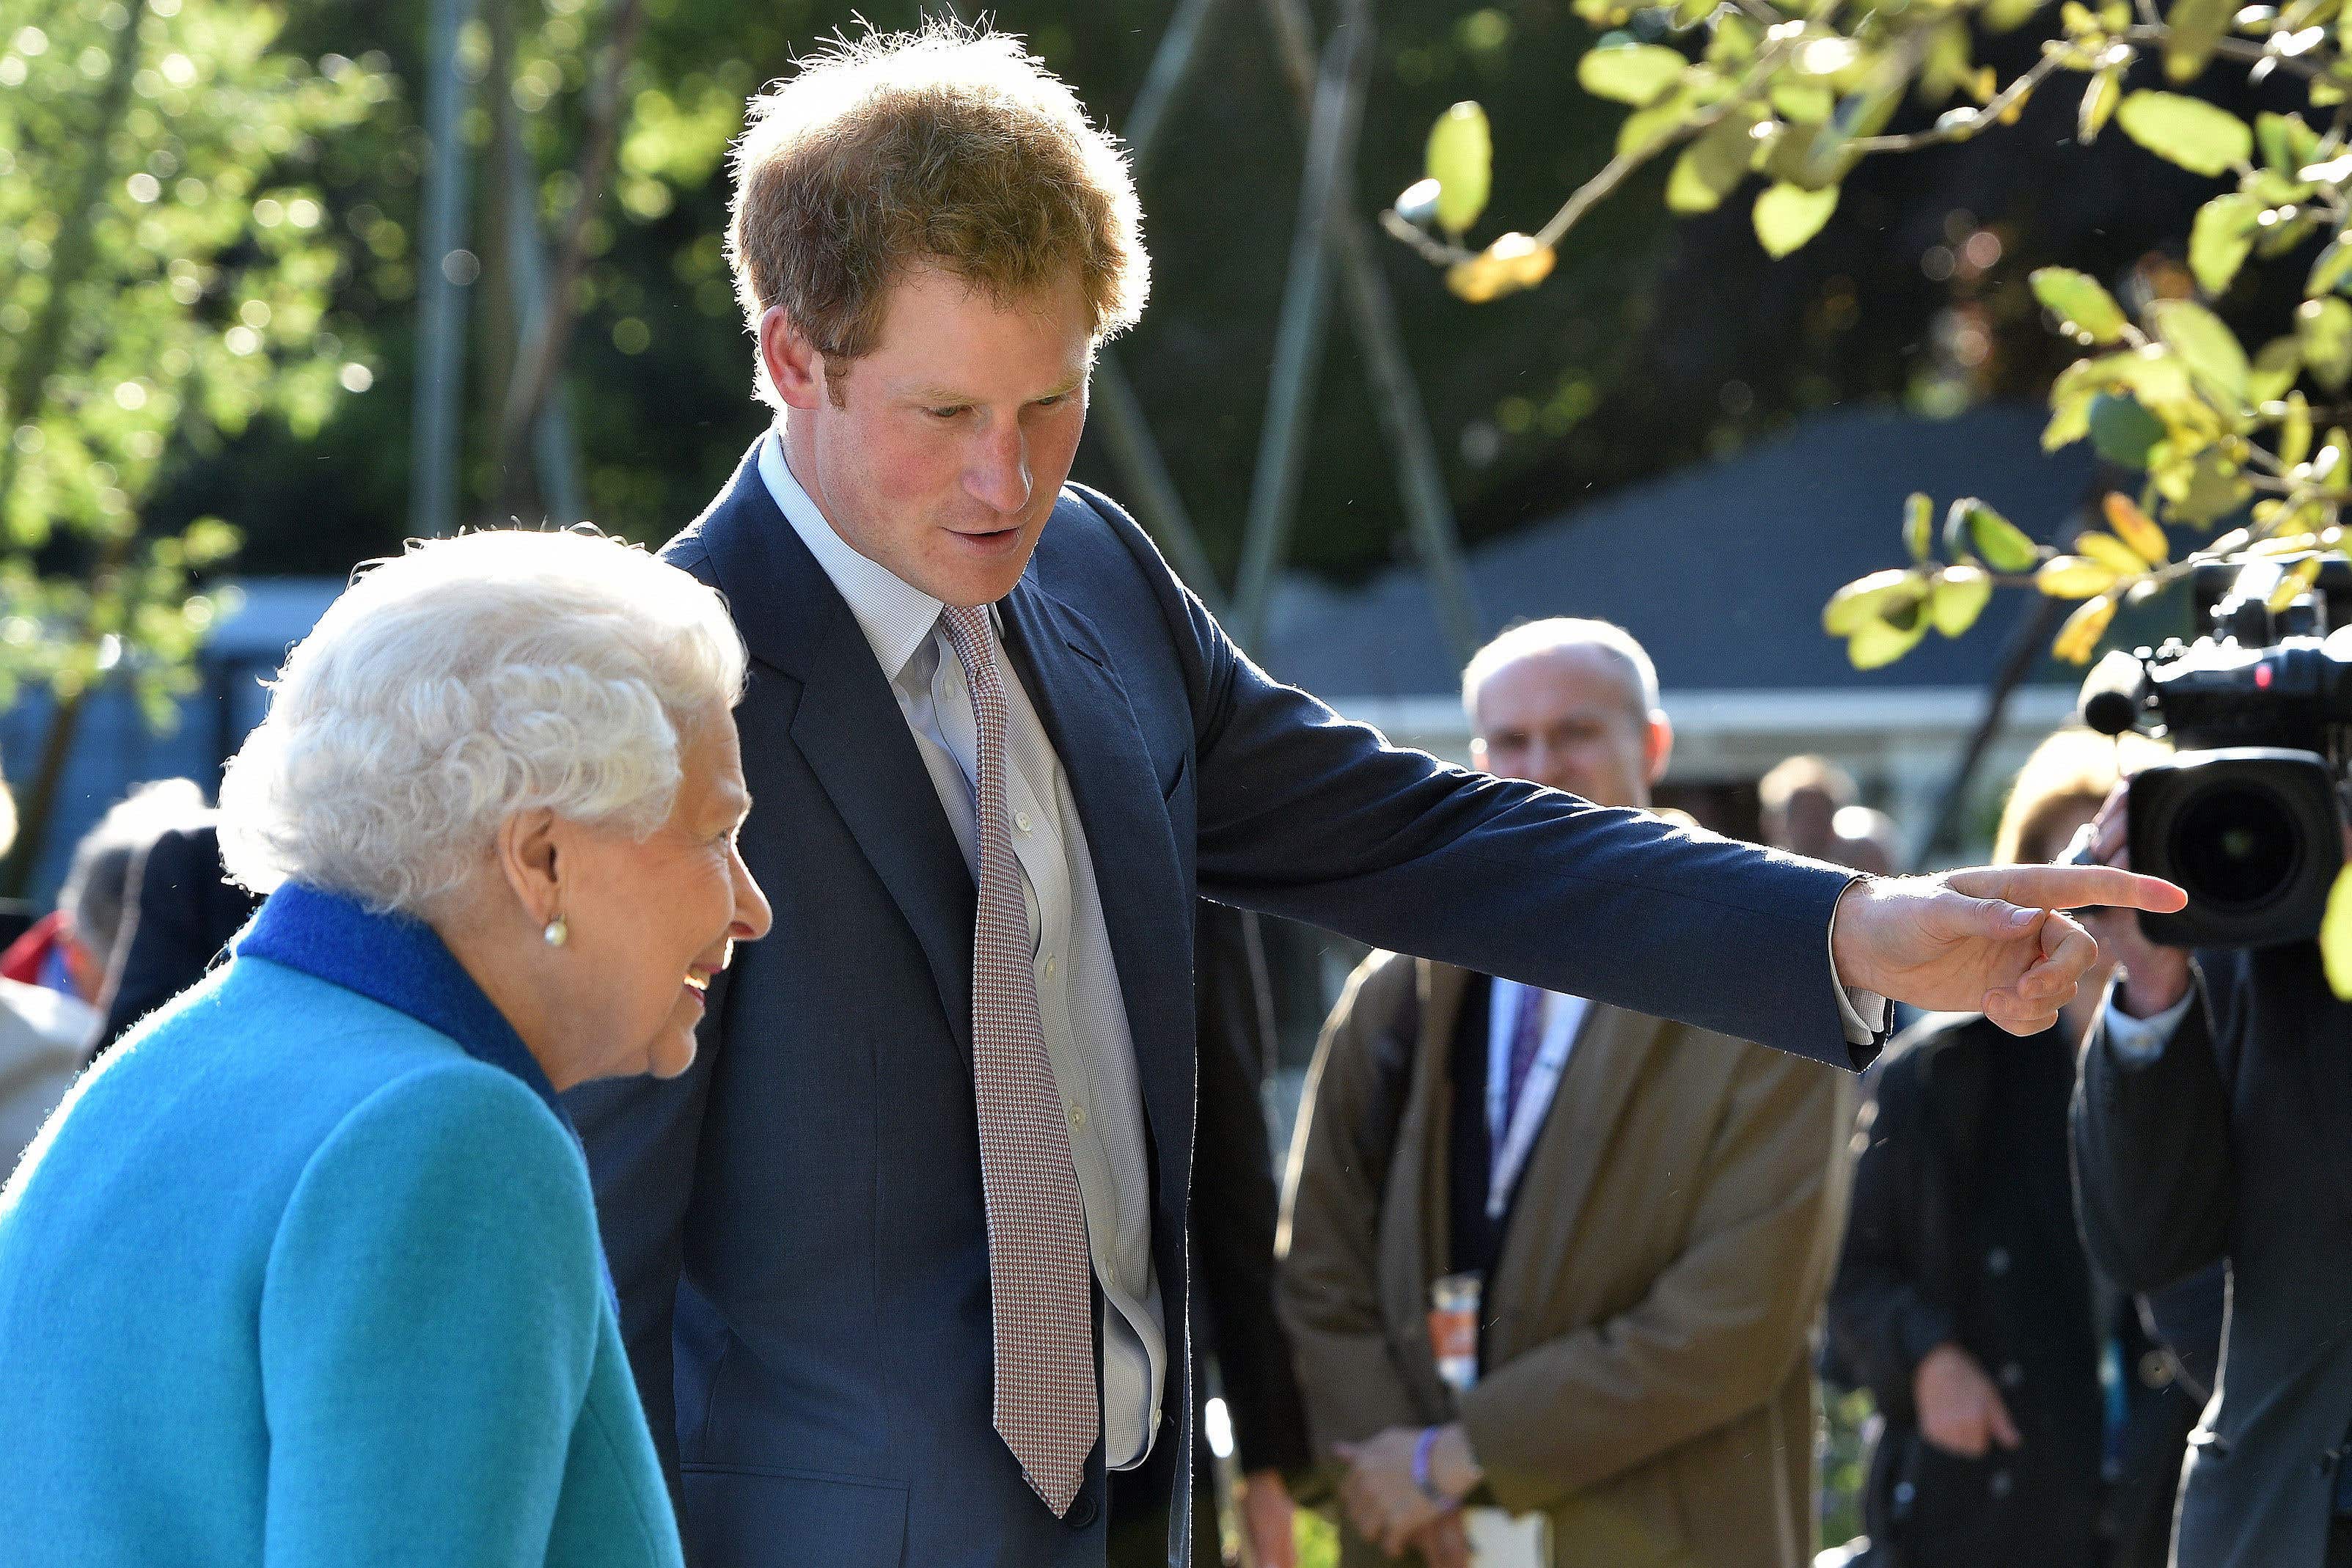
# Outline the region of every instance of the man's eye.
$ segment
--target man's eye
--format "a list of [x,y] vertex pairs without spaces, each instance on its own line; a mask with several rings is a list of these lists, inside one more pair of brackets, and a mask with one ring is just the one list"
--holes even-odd
[[949,406],[929,408],[925,411],[933,417],[941,420],[951,419],[964,412],[964,405]]
[[1037,399],[1034,403],[1035,406],[1048,408],[1058,406],[1068,400],[1069,393],[1054,395]]

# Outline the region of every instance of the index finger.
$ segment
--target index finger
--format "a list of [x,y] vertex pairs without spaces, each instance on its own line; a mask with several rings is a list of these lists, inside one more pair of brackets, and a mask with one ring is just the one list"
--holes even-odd
[[2170,913],[2183,909],[2189,900],[2184,890],[2164,879],[2106,866],[2017,866],[1973,868],[1947,874],[1946,881],[1954,890],[1975,897],[1998,900],[2026,908],[2065,910],[2096,906]]

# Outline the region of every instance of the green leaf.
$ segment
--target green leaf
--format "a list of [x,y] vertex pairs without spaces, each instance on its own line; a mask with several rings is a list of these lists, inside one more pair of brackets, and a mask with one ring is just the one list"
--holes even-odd
[[2308,402],[2299,390],[2288,395],[2277,440],[2277,456],[2283,468],[2292,468],[2305,461],[2309,455],[2313,435],[2313,425]]
[[2255,198],[2237,193],[2229,193],[2209,200],[2197,211],[2189,245],[2189,265],[2200,286],[2209,296],[2219,296],[2227,290],[2252,248],[2258,220],[2266,208]]
[[2168,16],[2168,30],[2164,45],[2164,69],[2168,79],[2177,84],[2188,83],[2201,74],[2221,38],[2226,35],[2238,8],[2238,0],[2176,0]]
[[2340,235],[2324,247],[2315,261],[2306,279],[2304,291],[2306,297],[2316,297],[2336,291],[2347,277],[2352,277],[2352,244]]
[[1924,493],[1914,492],[1906,500],[1903,534],[1907,552],[1914,563],[1926,563],[1932,553],[1934,540],[1934,511],[1932,500]]
[[2296,336],[2289,335],[2272,340],[2256,354],[2249,379],[2248,391],[2250,399],[2259,404],[2273,401],[2284,395],[2299,378],[2303,369],[2302,348]]
[[1874,573],[1840,587],[1824,606],[1822,624],[1828,636],[1848,637],[1873,622],[1915,611],[1928,589],[1923,574],[1890,569]]
[[1997,573],[2012,574],[2032,571],[2041,554],[2030,538],[1997,510],[1976,497],[1956,499],[1948,511],[1946,528],[1947,550],[1956,560],[1971,555]]
[[1752,105],[1735,110],[1692,142],[1677,159],[1668,182],[1665,199],[1670,209],[1677,213],[1696,214],[1714,210],[1747,177],[1754,142],[1752,128],[1763,116],[1763,110]]
[[2117,110],[2117,121],[2128,136],[2150,152],[2192,172],[2215,177],[2251,160],[2253,133],[2242,119],[2202,100],[2161,91],[2139,90],[2126,96]]
[[2251,368],[2243,350],[2230,329],[2210,310],[2188,300],[2159,300],[2148,306],[2148,318],[2158,336],[2212,387],[2237,400],[2246,399]]
[[1937,106],[1948,100],[1953,93],[1969,86],[1974,75],[1971,45],[1967,21],[1957,15],[1929,27],[1924,53],[1916,76],[1916,89],[1922,102]]
[[1671,92],[1652,106],[1635,110],[1621,124],[1614,147],[1620,156],[1631,156],[1653,151],[1680,132],[1689,120],[1704,109],[1697,94],[1686,88]]
[[1638,107],[1649,104],[1679,81],[1690,61],[1679,50],[1658,45],[1628,42],[1597,47],[1588,51],[1577,64],[1578,83],[1592,95]]
[[2046,0],[1991,0],[1979,14],[1988,31],[1997,34],[2012,31],[2032,18],[2042,8]]
[[1823,227],[1837,207],[1840,188],[1834,185],[1816,192],[1785,182],[1773,184],[1759,195],[1752,214],[1755,229],[1765,250],[1775,258],[1785,258],[1806,244]]
[[1772,107],[1782,119],[1797,124],[1816,125],[1826,122],[1837,108],[1835,95],[1829,87],[1815,82],[1781,79],[1772,82],[1769,94]]
[[2336,874],[2326,900],[2318,939],[2325,973],[2331,991],[2341,1001],[2352,1001],[2352,864],[2346,865]]
[[2131,396],[2102,393],[2093,397],[2087,415],[2087,429],[2095,448],[2102,458],[2128,468],[2145,468],[2150,448],[2166,435],[2164,424]]
[[1938,576],[1930,596],[1927,615],[1937,631],[1949,639],[1961,636],[1974,625],[1991,598],[1994,584],[1990,575],[1981,568],[1960,563],[1948,568]]
[[1906,626],[1885,620],[1870,622],[1854,632],[1848,640],[1849,660],[1858,671],[1878,668],[1899,660],[1923,638],[1931,624],[1927,616],[1915,612]]
[[2272,172],[2291,179],[2298,178],[2301,171],[2314,160],[2321,139],[2298,114],[2284,115],[2265,111],[2256,116],[2255,128],[2264,163]]
[[2035,269],[2029,277],[2032,289],[2041,304],[2067,325],[2085,334],[2095,343],[2111,343],[2119,337],[2126,320],[2123,310],[2105,288],[2087,274],[2066,268],[2046,267]]
[[2303,363],[2323,388],[2331,393],[2340,392],[2352,376],[2352,303],[2333,296],[2323,299],[2305,300],[2296,312],[2296,331]]
[[1436,218],[1448,233],[1457,237],[1475,222],[1488,201],[1491,189],[1492,141],[1488,120],[1482,107],[1474,101],[1453,104],[1437,121],[1427,142],[1425,176],[1439,182]]
[[2121,100],[2121,84],[2126,68],[2118,67],[2095,72],[2086,86],[2078,107],[2077,141],[2085,146],[2093,143],[2112,117]]

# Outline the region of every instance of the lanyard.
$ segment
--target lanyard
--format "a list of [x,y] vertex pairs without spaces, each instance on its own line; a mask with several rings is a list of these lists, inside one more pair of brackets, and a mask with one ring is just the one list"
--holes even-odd
[[1502,1126],[1508,1089],[1507,1064],[1490,1064],[1486,1089],[1487,1123],[1493,1153],[1486,1212],[1490,1219],[1500,1219],[1507,1205],[1509,1195],[1530,1154],[1563,1070],[1584,1008],[1580,998],[1555,997],[1542,990],[1523,986],[1516,992],[1519,1008],[1550,1005],[1541,1045],[1524,1081],[1507,1129]]

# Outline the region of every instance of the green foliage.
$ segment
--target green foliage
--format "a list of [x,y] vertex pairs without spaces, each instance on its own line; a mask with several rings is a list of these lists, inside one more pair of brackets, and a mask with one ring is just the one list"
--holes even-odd
[[315,66],[275,48],[283,16],[278,7],[223,0],[82,0],[79,3],[0,2],[0,703],[31,683],[69,700],[106,681],[127,680],[158,723],[192,683],[190,660],[224,605],[190,586],[236,552],[238,531],[213,518],[169,532],[148,526],[146,507],[171,464],[269,417],[299,434],[316,430],[345,388],[366,386],[373,373],[325,318],[330,288],[346,265],[310,175],[325,138],[362,118],[391,91],[387,79],[338,58]]

